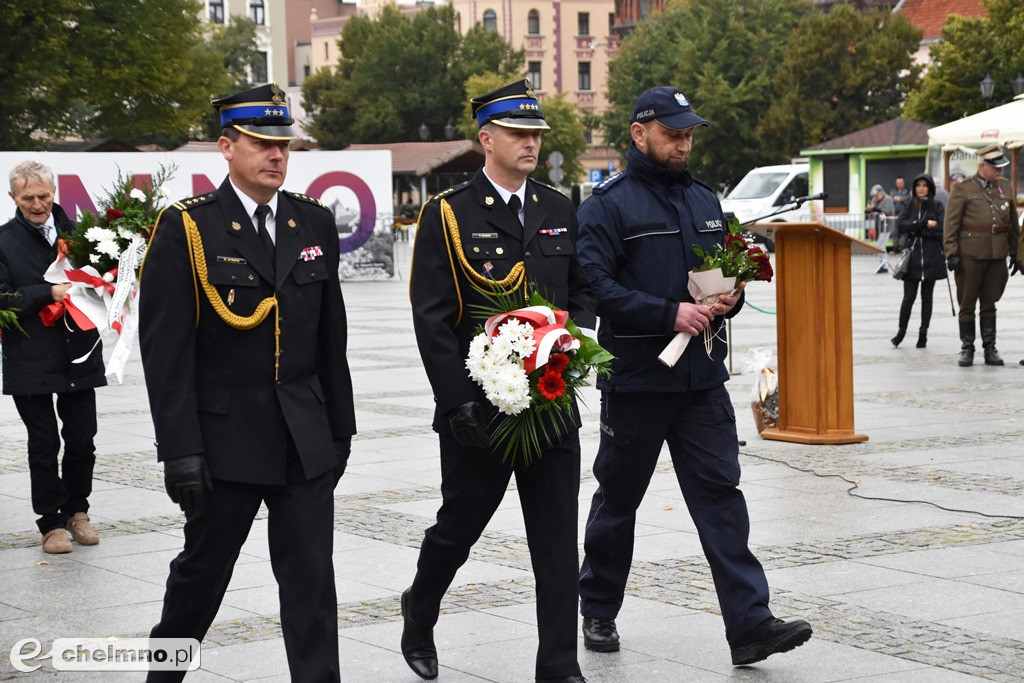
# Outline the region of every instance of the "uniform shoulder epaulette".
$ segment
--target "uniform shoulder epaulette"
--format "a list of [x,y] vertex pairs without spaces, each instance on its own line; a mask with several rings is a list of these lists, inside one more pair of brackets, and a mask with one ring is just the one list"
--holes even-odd
[[175,202],[172,206],[180,210],[185,210],[193,208],[197,206],[212,202],[217,198],[216,194],[211,192],[200,195],[198,195]]
[[592,188],[592,194],[602,194],[625,176],[625,171],[620,171],[600,183]]
[[451,187],[436,194],[431,197],[430,201],[439,200],[470,187],[470,183],[468,181],[452,187]]
[[531,178],[530,180],[540,186],[557,193],[563,194],[559,189],[552,185],[546,182],[539,180]]
[[285,194],[293,198],[307,202],[321,207],[326,209],[327,208],[322,201],[316,198],[303,194],[292,192],[285,191]]

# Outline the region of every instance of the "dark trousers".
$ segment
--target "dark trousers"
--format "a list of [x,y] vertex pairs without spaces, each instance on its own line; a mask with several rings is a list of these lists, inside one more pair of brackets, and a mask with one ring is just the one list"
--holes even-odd
[[996,304],[1002,296],[1009,277],[1006,259],[974,259],[964,258],[961,262],[962,268],[955,272],[955,279],[959,309],[958,320],[964,323],[973,323],[975,319],[975,308],[977,304],[979,317],[984,318],[996,315]]
[[727,390],[720,386],[708,390],[680,393],[603,393],[600,443],[593,470],[599,486],[593,498],[585,532],[585,553],[580,579],[581,613],[586,617],[615,618],[621,607],[633,555],[636,512],[648,487],[663,444],[667,441],[677,479],[712,573],[728,639],[734,641],[772,615],[768,607],[769,591],[763,569],[748,547],[749,521],[745,500],[738,486],[740,473],[735,415]]
[[[203,512],[187,520],[184,529],[184,550],[171,562],[160,622],[153,629],[149,637],[203,639],[218,612],[238,556],[262,501],[268,508],[268,538],[272,570],[279,586],[281,623],[291,677],[293,681],[330,682],[340,681],[336,593],[332,558],[333,546],[334,474],[328,473],[306,482],[302,476],[298,458],[290,460],[288,482],[285,486],[261,486],[216,480]],[[153,672],[148,675],[147,681],[179,681],[185,672]]]
[[[69,517],[78,512],[87,512],[89,508],[88,497],[91,493],[95,453],[94,439],[97,429],[95,390],[89,389],[56,394],[56,414],[53,394],[13,395],[14,402],[27,431],[28,439],[28,459],[33,510],[38,515],[37,526],[43,534],[53,529],[65,527]],[[57,467],[62,437],[64,442],[64,455]],[[62,424],[58,433],[58,415]]]
[[440,435],[442,505],[437,514],[437,523],[426,530],[411,591],[410,616],[421,625],[430,626],[436,624],[442,598],[502,500],[514,471],[523,514],[536,585],[539,644],[536,662],[536,678],[554,678],[580,674],[577,658],[578,500],[580,473],[580,450],[578,434],[574,432],[558,445],[545,451],[542,458],[529,466],[517,465],[514,469],[502,463],[500,456],[489,451],[464,447],[449,435]]
[[936,281],[931,279],[921,280],[903,279],[903,286],[904,292],[899,317],[899,329],[903,330],[907,329],[915,300],[917,296],[918,287],[920,283],[921,299],[921,330],[927,330],[929,326],[933,308],[933,289]]

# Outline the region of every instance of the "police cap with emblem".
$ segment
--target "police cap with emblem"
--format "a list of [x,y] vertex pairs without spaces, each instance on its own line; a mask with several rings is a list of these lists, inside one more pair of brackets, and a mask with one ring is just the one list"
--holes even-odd
[[978,150],[977,154],[980,160],[988,163],[995,167],[1000,168],[1007,166],[1010,162],[1003,154],[999,144],[991,144]]
[[636,103],[630,122],[645,123],[654,119],[665,127],[678,130],[692,128],[699,125],[710,126],[708,122],[696,114],[686,96],[676,88],[669,86],[653,87],[641,94]]
[[222,128],[230,127],[253,137],[271,140],[291,140],[297,138],[291,127],[294,122],[290,115],[284,92],[275,84],[271,83],[215,100],[210,103],[219,113]]
[[480,127],[490,123],[512,128],[549,130],[550,126],[545,122],[540,106],[529,80],[520,80],[502,87],[494,91],[471,100],[472,114],[476,119]]

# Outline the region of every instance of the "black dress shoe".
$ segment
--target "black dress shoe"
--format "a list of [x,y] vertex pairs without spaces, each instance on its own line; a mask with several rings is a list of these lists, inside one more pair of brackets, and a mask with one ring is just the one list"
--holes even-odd
[[401,640],[401,648],[404,659],[415,674],[426,680],[436,679],[438,675],[438,664],[436,648],[433,639],[432,628],[422,627],[411,618],[408,606],[410,589],[406,589],[401,596],[401,612],[404,624]]
[[743,637],[730,644],[733,665],[737,666],[751,664],[765,659],[772,654],[790,651],[808,641],[812,634],[812,628],[805,620],[797,619],[787,622],[773,617],[768,619]]
[[555,678],[536,679],[536,683],[586,683],[586,679],[580,674]]
[[615,652],[620,650],[619,637],[616,629],[615,620],[611,618],[589,617],[584,617],[582,630],[586,649],[597,652]]

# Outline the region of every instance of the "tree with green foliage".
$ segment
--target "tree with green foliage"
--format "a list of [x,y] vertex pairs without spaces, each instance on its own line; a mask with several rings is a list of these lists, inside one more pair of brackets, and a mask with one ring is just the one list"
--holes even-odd
[[7,149],[28,149],[40,146],[47,139],[69,136],[118,138],[135,144],[154,142],[171,146],[195,133],[208,113],[210,95],[230,89],[226,70],[205,41],[200,2],[193,0],[19,0],[0,12],[0,80],[4,85],[4,95],[0,100],[0,147]]
[[624,151],[629,139],[629,118],[638,95],[652,86],[671,85],[683,91],[692,102],[697,112],[713,126],[697,131],[690,166],[697,177],[713,186],[725,187],[735,184],[749,168],[786,157],[788,149],[767,156],[761,151],[756,132],[757,123],[772,95],[772,78],[785,56],[788,36],[793,34],[800,21],[814,10],[806,0],[765,0],[755,3],[736,3],[731,0],[668,0],[664,13],[652,15],[623,43],[619,54],[609,65],[608,95],[613,109],[604,115],[602,129],[606,141]]
[[[570,184],[583,175],[584,170],[579,158],[586,150],[585,127],[575,105],[566,101],[564,94],[543,97],[540,101],[545,120],[552,129],[543,131],[539,163],[531,177],[552,184],[549,177],[550,165],[547,160],[550,153],[557,150],[563,155],[564,160],[561,166],[564,176],[562,183]],[[463,111],[457,125],[459,132],[467,139],[476,139],[479,128],[473,115],[470,98],[491,92],[515,80],[515,76],[501,75],[494,73],[485,73],[468,78],[465,85],[467,94],[464,100]]]
[[495,33],[473,28],[462,38],[455,29],[455,10],[449,5],[434,5],[409,18],[392,5],[385,5],[377,18],[354,16],[346,22],[339,44],[341,52],[336,73],[321,70],[303,82],[303,102],[312,119],[308,131],[322,146],[333,149],[342,148],[354,142],[371,143],[420,140],[419,128],[425,124],[432,140],[443,139],[445,126],[458,120],[465,94],[465,81],[470,76],[487,71],[509,74],[522,70],[523,52],[510,49]]
[[950,16],[942,31],[942,40],[931,47],[932,66],[928,68],[918,86],[908,97],[905,110],[908,117],[933,124],[946,123],[984,110],[986,105],[980,90],[980,83],[987,74],[994,82],[992,103],[1006,102],[1013,98],[1012,83],[1017,74],[1024,73],[1024,52],[1021,48],[1024,31],[1024,4],[1019,0],[982,0],[989,16],[978,18],[966,18],[954,15]]
[[[206,42],[209,49],[214,55],[218,55],[230,80],[225,90],[214,94],[222,96],[249,89],[261,84],[252,82],[251,76],[263,63],[264,57],[260,54],[256,37],[256,23],[246,17],[232,17],[231,23],[224,25],[211,25]],[[206,138],[213,140],[218,138],[222,129],[219,114],[210,107],[206,120]]]
[[921,67],[913,62],[913,54],[919,46],[921,34],[903,15],[880,11],[862,14],[845,5],[838,5],[827,13],[812,13],[805,18],[787,44],[785,57],[773,78],[773,94],[757,128],[763,154],[795,155],[803,148],[889,120],[900,115],[903,102],[920,77]]

